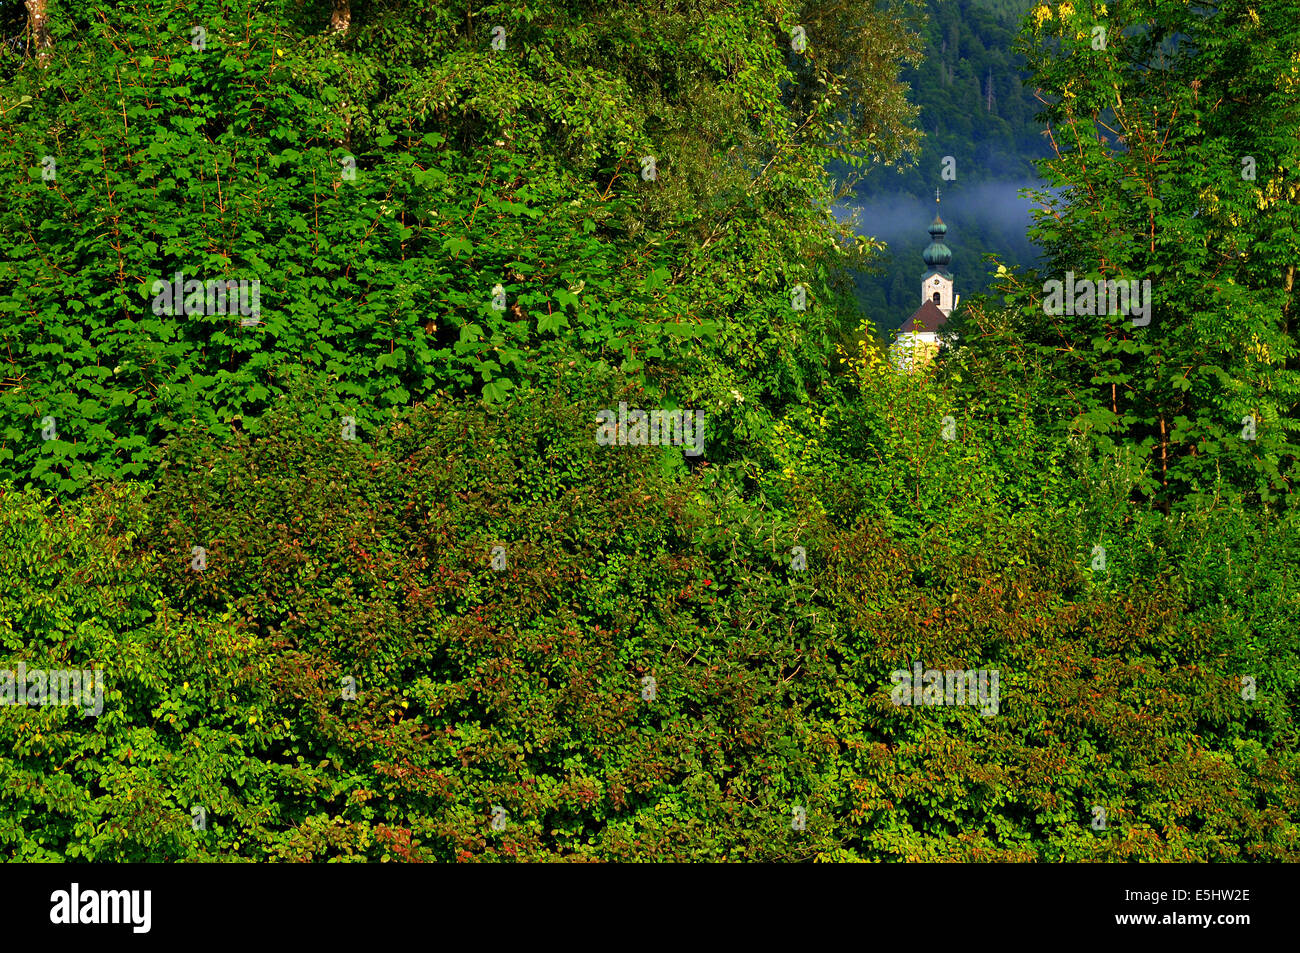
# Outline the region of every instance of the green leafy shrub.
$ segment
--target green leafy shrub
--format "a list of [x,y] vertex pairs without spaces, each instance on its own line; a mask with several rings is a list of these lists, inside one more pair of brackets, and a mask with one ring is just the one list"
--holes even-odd
[[[1294,585],[1271,562],[1244,576],[1253,546],[1295,550],[1290,524],[1231,537],[1236,576],[1204,578],[1209,552],[1161,550],[1127,560],[1124,549],[1168,544],[1169,531],[1129,527],[1113,544],[1109,576],[1092,573],[1066,523],[991,515],[980,540],[934,525],[921,539],[896,536],[874,518],[837,528],[814,506],[763,512],[742,501],[710,467],[673,464],[674,448],[597,447],[595,411],[639,394],[578,373],[546,393],[520,393],[497,408],[446,400],[400,414],[365,440],[346,441],[304,383],[265,420],[264,431],[219,442],[197,430],[172,445],[154,491],[95,492],[64,518],[29,491],[6,508],[2,573],[7,655],[29,664],[97,659],[106,670],[106,711],[91,723],[65,709],[3,708],[5,850],[10,856],[106,859],[1143,859],[1295,859],[1294,653],[1266,662],[1294,621],[1239,586],[1268,584],[1271,598],[1291,597]],[[996,717],[972,707],[899,707],[890,702],[891,671],[924,667],[999,670],[1002,690]],[[1257,671],[1258,700],[1242,700],[1240,674]],[[1096,805],[1109,813],[1105,832],[1088,827]],[[192,830],[190,810],[207,808],[207,830]],[[806,831],[791,827],[794,807],[806,810]],[[1198,576],[1177,582],[1180,559]]]

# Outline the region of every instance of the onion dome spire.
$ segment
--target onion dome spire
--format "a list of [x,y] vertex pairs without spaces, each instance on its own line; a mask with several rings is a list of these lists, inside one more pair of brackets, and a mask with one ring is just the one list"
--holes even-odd
[[948,228],[943,222],[938,214],[939,190],[935,189],[936,215],[928,230],[931,237],[931,244],[924,250],[923,259],[932,270],[944,271],[950,263],[952,258],[952,251],[942,242]]

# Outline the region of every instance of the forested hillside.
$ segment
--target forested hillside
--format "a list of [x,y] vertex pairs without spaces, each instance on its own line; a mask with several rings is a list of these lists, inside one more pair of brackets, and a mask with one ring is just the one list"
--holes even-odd
[[[0,137],[0,858],[23,861],[1294,861],[1300,858],[1300,528],[1296,513],[1300,208],[1300,1],[908,4],[815,0],[404,2],[36,0],[2,18]],[[938,358],[903,374],[878,346],[901,294],[914,308],[935,184],[943,186],[961,306]],[[984,189],[1038,176],[1045,208],[977,297],[977,251],[1002,241]],[[842,219],[849,172],[881,212],[856,230]],[[889,298],[855,297],[855,275],[887,267]]]
[[1032,202],[1019,191],[1043,185],[1035,164],[1052,153],[1045,126],[1036,119],[1045,106],[1026,82],[1025,59],[1014,50],[1014,38],[1033,0],[926,0],[926,20],[919,30],[925,44],[923,62],[899,73],[908,90],[908,100],[919,108],[917,124],[924,134],[920,150],[900,167],[875,166],[854,186],[854,195],[843,203],[844,214],[858,212],[858,230],[888,242],[888,254],[872,270],[855,275],[856,301],[884,333],[898,328],[918,306],[922,251],[930,239],[925,231],[935,213],[935,188],[941,189],[941,210],[955,255],[951,266],[957,293],[965,298],[987,291],[993,270],[983,256],[993,254],[1009,265],[1036,265],[1039,252],[1026,236]]

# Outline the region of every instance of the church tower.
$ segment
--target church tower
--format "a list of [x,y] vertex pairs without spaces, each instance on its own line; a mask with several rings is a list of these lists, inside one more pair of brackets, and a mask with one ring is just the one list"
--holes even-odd
[[950,315],[955,305],[953,294],[953,276],[946,270],[952,259],[952,251],[942,242],[948,229],[938,214],[939,193],[936,188],[936,215],[929,229],[932,243],[924,250],[923,259],[928,268],[923,277],[922,294],[922,303],[932,301],[942,313],[945,319]]
[[953,276],[946,270],[952,259],[952,252],[943,242],[947,229],[938,213],[939,192],[936,188],[936,215],[928,230],[932,241],[923,254],[923,259],[928,267],[922,278],[921,305],[901,327],[894,346],[895,364],[901,370],[910,372],[929,362],[938,352],[941,345],[938,333],[959,301],[954,295]]

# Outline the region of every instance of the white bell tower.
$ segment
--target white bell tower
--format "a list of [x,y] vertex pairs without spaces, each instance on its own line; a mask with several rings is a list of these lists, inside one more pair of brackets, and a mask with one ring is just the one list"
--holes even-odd
[[948,228],[942,221],[938,213],[939,191],[936,188],[936,215],[929,229],[931,244],[924,250],[923,259],[929,267],[922,279],[921,303],[933,302],[947,319],[955,305],[953,289],[953,276],[946,270],[952,259],[952,251],[942,242]]

